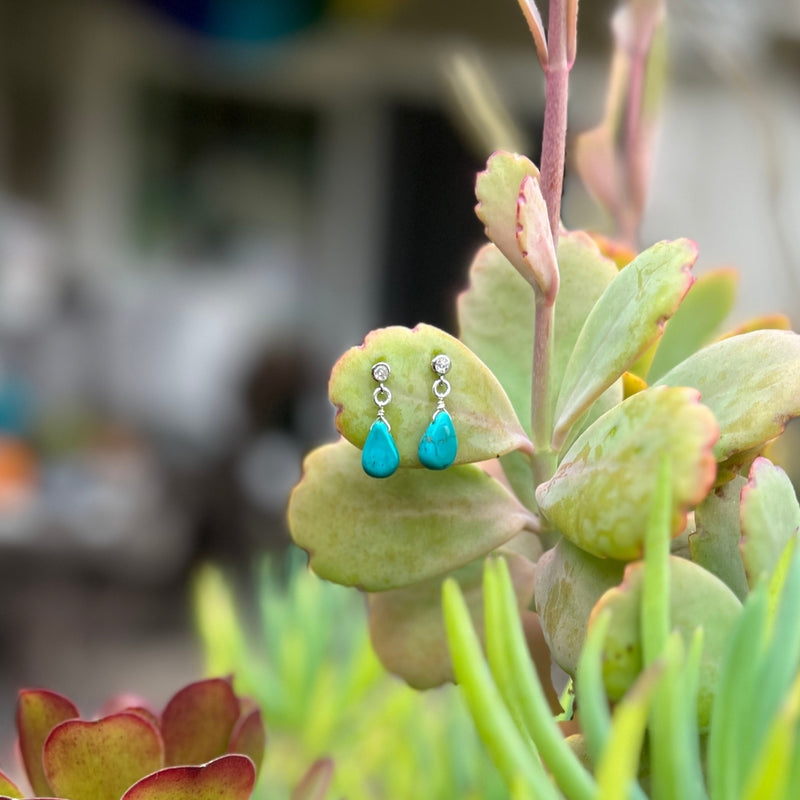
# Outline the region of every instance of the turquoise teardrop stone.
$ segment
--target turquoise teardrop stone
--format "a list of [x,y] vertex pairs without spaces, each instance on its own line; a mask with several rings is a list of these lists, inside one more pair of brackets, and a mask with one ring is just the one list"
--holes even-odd
[[427,428],[419,443],[418,454],[420,462],[429,469],[441,470],[450,466],[455,459],[458,445],[455,429],[449,413],[445,410],[440,410]]
[[380,417],[372,424],[362,451],[362,467],[369,476],[376,478],[385,478],[391,476],[399,466],[399,454],[397,448],[387,424]]

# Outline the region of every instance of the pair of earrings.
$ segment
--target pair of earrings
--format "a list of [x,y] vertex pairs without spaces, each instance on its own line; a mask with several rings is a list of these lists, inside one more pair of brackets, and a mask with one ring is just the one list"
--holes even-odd
[[[419,443],[418,456],[423,466],[433,470],[444,470],[454,462],[457,451],[457,436],[450,416],[445,407],[445,398],[449,395],[451,387],[445,376],[451,368],[451,360],[446,354],[438,354],[431,362],[431,368],[437,376],[433,384],[432,391],[437,400],[436,410]],[[385,478],[393,474],[399,466],[399,454],[391,433],[391,427],[385,416],[385,407],[391,402],[392,394],[385,384],[391,374],[391,369],[386,362],[379,362],[372,366],[371,375],[379,385],[373,392],[373,400],[378,408],[377,417],[370,429],[362,451],[362,467],[367,474],[376,478]]]

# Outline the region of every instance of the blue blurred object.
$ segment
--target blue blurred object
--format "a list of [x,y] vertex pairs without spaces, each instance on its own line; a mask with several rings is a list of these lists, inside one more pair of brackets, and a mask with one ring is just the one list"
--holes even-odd
[[165,14],[181,24],[207,36],[220,39],[254,42],[276,39],[299,30],[313,23],[320,16],[326,0],[139,0]]
[[30,388],[25,380],[13,375],[0,373],[0,433],[15,436],[23,436],[29,431],[32,413],[32,397]]

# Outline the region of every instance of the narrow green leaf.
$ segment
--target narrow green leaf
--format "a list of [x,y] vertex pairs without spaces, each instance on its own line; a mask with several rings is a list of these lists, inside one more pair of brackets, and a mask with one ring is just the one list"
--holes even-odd
[[664,651],[665,670],[655,692],[649,725],[651,778],[654,800],[706,800],[699,747],[696,706],[700,660],[702,649],[702,630],[696,629],[687,654],[681,636],[676,632],[670,636]]
[[657,662],[643,672],[629,691],[616,706],[612,718],[611,732],[598,763],[596,774],[598,785],[598,792],[596,796],[598,800],[627,800],[636,781],[641,748],[653,694],[660,672]]
[[[402,588],[368,595],[370,636],[376,653],[385,667],[417,689],[429,688],[454,679],[444,631],[441,609],[441,585],[445,576],[440,576]],[[484,602],[482,587],[484,558],[481,558],[449,574],[459,585],[477,629],[482,631]],[[504,553],[512,575],[517,609],[526,609],[532,601],[534,566],[528,559],[514,553]]]
[[372,366],[379,361],[389,363],[391,374],[384,384],[391,393],[391,402],[384,408],[399,454],[401,467],[419,467],[418,446],[436,407],[432,386],[436,376],[430,366],[433,356],[447,354],[453,363],[447,377],[452,389],[445,402],[459,439],[455,464],[478,462],[518,449],[530,452],[532,445],[520,424],[505,391],[487,366],[459,340],[432,326],[421,324],[413,329],[396,326],[371,331],[361,345],[347,350],[333,367],[329,387],[330,401],[337,407],[336,426],[345,438],[359,448],[363,446],[378,411],[372,395],[378,386],[371,374]]
[[595,399],[614,383],[661,334],[665,320],[674,313],[692,282],[690,270],[697,256],[696,244],[682,238],[673,242],[661,242],[646,250],[617,275],[598,301],[587,318],[566,368],[556,405],[553,441],[556,450],[566,438],[570,429]]
[[0,796],[11,798],[22,798],[23,796],[18,787],[0,770]]
[[663,457],[668,457],[673,465],[671,493],[671,532],[674,537],[684,529],[687,510],[701,501],[714,482],[716,467],[711,450],[718,434],[715,420],[709,409],[699,403],[697,392],[687,388],[674,388],[666,391],[662,388],[648,389],[631,396],[599,419],[578,438],[565,455],[552,479],[537,488],[536,496],[540,509],[560,532],[576,545],[597,556],[628,560],[640,557],[643,551],[644,523],[651,511],[655,488],[651,478]]
[[749,585],[753,587],[765,576],[771,576],[790,538],[800,527],[800,509],[792,483],[784,471],[762,456],[753,462],[747,484],[742,488],[740,510],[742,534],[741,551]]
[[747,453],[779,435],[789,419],[800,414],[800,337],[795,333],[777,330],[760,330],[720,341],[695,353],[658,380],[655,385],[695,387],[701,394],[702,402],[712,410],[719,424],[720,436],[714,450],[717,461],[724,461],[739,453]]
[[490,552],[527,527],[535,524],[535,518],[505,488],[475,465],[465,465],[440,472],[401,470],[386,480],[376,480],[365,475],[361,467],[359,451],[344,441],[313,450],[304,463],[304,477],[291,494],[288,512],[290,531],[295,542],[310,553],[310,565],[321,578],[374,591],[398,588],[448,572]]
[[695,352],[711,342],[735,303],[738,273],[735,269],[725,268],[711,271],[699,276],[691,287],[674,315],[667,323],[646,377],[651,384]]
[[707,750],[709,789],[713,799],[739,797],[742,789],[745,769],[752,756],[742,745],[746,728],[753,723],[743,712],[742,700],[748,692],[754,691],[758,662],[763,651],[763,635],[767,619],[767,598],[765,589],[761,587],[749,595],[741,613],[732,628],[720,662],[716,692],[713,703]]
[[517,604],[510,573],[504,561],[487,562],[486,574],[494,573],[490,578],[494,591],[486,594],[487,612],[487,624],[489,620],[488,610],[491,604],[498,606],[492,618],[497,626],[498,648],[503,652],[507,668],[504,678],[510,682],[510,693],[518,705],[519,714],[541,757],[562,792],[572,800],[591,800],[595,792],[594,781],[567,744],[551,713],[549,705],[532,665],[526,641],[519,621]]
[[604,688],[602,669],[602,657],[605,640],[612,617],[610,612],[606,611],[592,616],[583,649],[580,654],[576,675],[576,693],[581,712],[581,723],[588,750],[593,763],[597,765],[609,739],[611,726],[611,716]]
[[794,796],[787,793],[792,775],[792,758],[800,727],[800,674],[794,682],[786,703],[772,719],[768,730],[755,757],[744,786],[743,800],[761,800],[766,797],[772,800],[788,800]]
[[740,521],[740,493],[747,480],[741,476],[737,476],[709,493],[695,511],[696,531],[688,536],[688,540],[691,557],[693,561],[703,567],[726,583],[741,601],[745,599],[749,591],[740,549],[741,528]]
[[532,758],[525,742],[504,704],[487,666],[465,602],[455,581],[447,580],[443,586],[443,608],[447,635],[456,677],[482,740],[509,788],[523,779],[532,796],[544,800],[558,800],[558,794],[536,758]]

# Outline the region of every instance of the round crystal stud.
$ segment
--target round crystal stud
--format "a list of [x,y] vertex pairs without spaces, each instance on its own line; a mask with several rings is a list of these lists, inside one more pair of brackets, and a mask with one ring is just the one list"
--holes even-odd
[[439,375],[442,376],[448,373],[451,367],[451,360],[446,354],[439,354],[433,358],[431,365],[432,369]]
[[387,380],[391,373],[391,367],[385,362],[379,362],[372,366],[372,376],[377,382],[381,383]]

